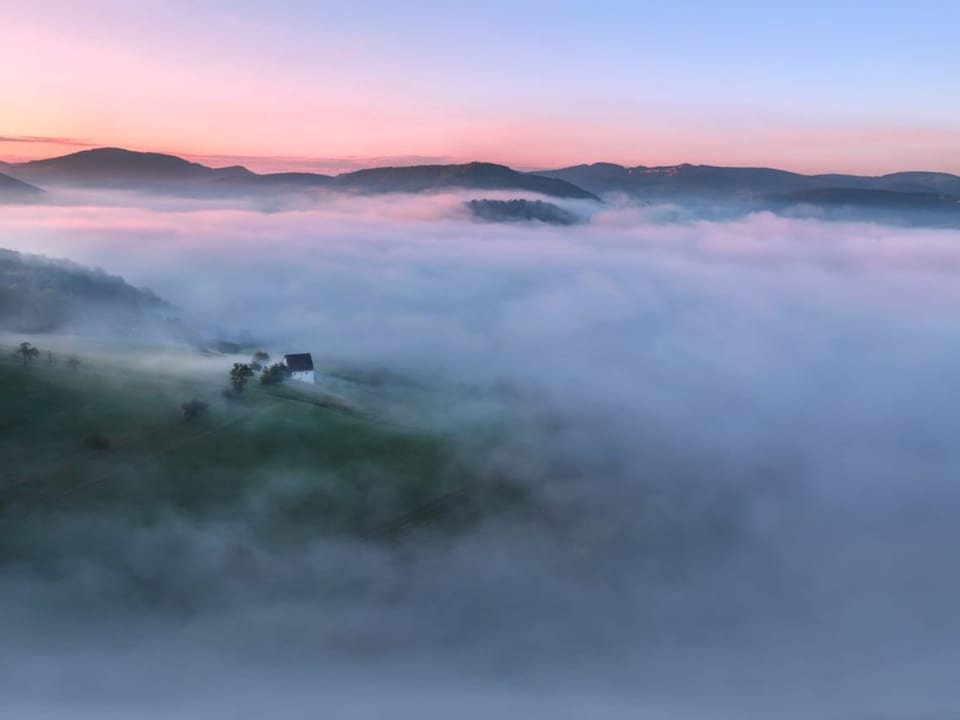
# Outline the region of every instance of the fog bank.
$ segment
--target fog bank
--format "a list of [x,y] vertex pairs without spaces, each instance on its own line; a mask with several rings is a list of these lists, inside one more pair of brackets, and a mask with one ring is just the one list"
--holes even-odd
[[[956,570],[960,408],[960,232],[787,218],[761,213],[722,223],[681,216],[670,208],[606,207],[580,227],[472,223],[463,210],[464,195],[337,198],[277,212],[169,200],[117,202],[91,195],[59,208],[5,208],[0,215],[0,246],[104,267],[176,304],[189,319],[216,336],[252,338],[278,352],[312,352],[320,361],[396,369],[431,390],[430,421],[458,439],[472,463],[518,478],[535,492],[536,512],[491,519],[455,538],[416,533],[398,546],[324,537],[283,549],[265,544],[243,520],[199,524],[173,514],[146,528],[135,518],[75,518],[43,531],[35,565],[11,567],[0,580],[5,672],[0,688],[17,717],[317,717],[395,717],[886,718],[947,718],[960,712],[950,668],[960,662],[960,578]],[[251,499],[249,512],[298,481],[280,471],[264,478],[264,497]],[[510,431],[480,439],[477,416],[503,417]]]

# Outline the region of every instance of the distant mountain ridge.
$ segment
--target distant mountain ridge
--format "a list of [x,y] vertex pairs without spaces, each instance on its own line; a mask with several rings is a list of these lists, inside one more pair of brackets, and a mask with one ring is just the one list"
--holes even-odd
[[937,172],[906,171],[879,176],[862,176],[843,174],[806,175],[772,168],[742,167],[723,167],[688,164],[652,167],[627,167],[611,163],[595,163],[539,172],[543,176],[564,179],[600,196],[623,195],[643,203],[670,203],[692,208],[698,216],[721,219],[763,210],[792,215],[814,215],[825,219],[869,221],[935,227],[960,228],[960,176]]
[[98,148],[49,159],[7,165],[5,170],[10,176],[26,182],[57,185],[221,195],[262,190],[283,191],[323,188],[336,191],[374,194],[394,192],[420,192],[449,188],[528,191],[559,198],[599,200],[594,195],[564,180],[519,172],[502,165],[476,162],[456,165],[431,165],[375,168],[332,176],[310,173],[283,173],[257,174],[241,166],[212,168],[171,155],[130,151],[118,148]]
[[745,199],[751,196],[792,193],[820,189],[851,189],[953,195],[960,195],[960,177],[946,173],[910,171],[878,176],[861,176],[845,174],[828,174],[808,175],[770,168],[746,167],[724,167],[704,165],[644,166],[628,167],[611,163],[597,163],[537,172],[541,175],[566,180],[598,195],[614,192],[651,197],[691,195]]
[[332,176],[307,172],[255,173],[242,166],[213,168],[169,154],[131,151],[119,148],[96,148],[49,159],[3,165],[0,180],[0,202],[36,202],[44,198],[40,188],[71,187],[144,191],[189,197],[241,197],[267,200],[272,208],[280,197],[321,191],[356,194],[417,193],[454,189],[529,192],[556,199],[600,201],[601,196],[624,195],[644,203],[677,203],[716,217],[759,210],[787,211],[797,206],[826,208],[833,216],[890,219],[894,211],[910,214],[925,223],[960,228],[960,176],[937,172],[906,171],[879,176],[839,174],[807,175],[773,168],[753,167],[726,167],[687,164],[649,167],[600,163],[534,172],[521,172],[503,165],[481,162],[458,164],[371,168]]

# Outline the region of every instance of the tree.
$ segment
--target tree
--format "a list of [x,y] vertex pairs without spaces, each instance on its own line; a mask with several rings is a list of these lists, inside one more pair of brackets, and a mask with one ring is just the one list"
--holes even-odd
[[17,350],[13,354],[22,356],[23,365],[26,366],[28,362],[33,360],[39,357],[40,351],[29,342],[21,342]]
[[253,354],[250,366],[255,372],[259,372],[264,369],[265,365],[269,362],[270,356],[265,351],[259,350]]
[[238,394],[242,393],[249,378],[253,376],[253,371],[249,365],[244,363],[235,363],[230,373],[230,381],[234,392]]
[[264,370],[260,377],[261,383],[265,385],[275,385],[280,384],[289,377],[290,373],[286,365],[281,363],[277,363]]
[[189,401],[182,404],[181,407],[183,413],[186,420],[192,420],[197,418],[206,413],[209,407],[207,403],[196,398],[194,398]]
[[76,355],[72,354],[67,358],[67,364],[75,373],[80,363],[79,359]]

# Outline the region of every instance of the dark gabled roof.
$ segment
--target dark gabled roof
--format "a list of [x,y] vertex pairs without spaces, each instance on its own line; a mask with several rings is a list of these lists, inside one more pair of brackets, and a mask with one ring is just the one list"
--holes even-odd
[[288,369],[292,372],[305,372],[314,370],[314,365],[311,354],[306,353],[300,354],[290,354],[284,355],[284,361]]

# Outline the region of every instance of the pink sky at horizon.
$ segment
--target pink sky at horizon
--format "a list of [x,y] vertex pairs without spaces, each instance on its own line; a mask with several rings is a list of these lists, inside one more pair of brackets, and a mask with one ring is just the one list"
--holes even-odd
[[118,147],[145,152],[157,152],[175,155],[213,167],[242,165],[255,172],[310,172],[333,174],[372,167],[462,163],[474,161],[497,162],[525,171],[599,162],[612,162],[626,166],[670,166],[684,163],[722,166],[771,167],[807,174],[840,173],[879,175],[901,171],[916,170],[960,174],[960,157],[946,156],[937,150],[936,143],[952,141],[946,132],[941,140],[937,134],[917,131],[876,131],[872,134],[877,144],[893,144],[905,135],[918,135],[925,139],[930,151],[923,153],[910,153],[898,161],[866,151],[859,153],[855,162],[839,163],[830,148],[835,144],[849,143],[849,135],[865,135],[852,130],[847,133],[835,133],[828,143],[816,137],[795,137],[787,140],[795,150],[804,150],[803,157],[759,147],[754,152],[731,152],[730,145],[714,146],[707,142],[690,142],[687,146],[653,148],[646,152],[626,153],[600,149],[595,156],[585,152],[553,155],[483,148],[473,152],[450,147],[450,152],[425,153],[320,155],[291,153],[277,154],[250,152],[208,152],[188,146],[184,149],[171,142],[128,142],[124,140],[97,141],[82,139],[58,138],[49,142],[33,135],[27,140],[19,140],[17,135],[0,133],[0,161],[13,163],[55,157],[97,147]]
[[[949,90],[954,46],[931,36],[941,25],[910,23],[919,12],[877,6],[869,23],[854,9],[831,3],[772,8],[755,0],[736,0],[721,12],[708,2],[682,0],[687,12],[602,0],[590,9],[566,0],[489,1],[483,5],[433,2],[405,8],[378,0],[266,3],[259,0],[155,0],[123,1],[0,0],[4,23],[0,55],[0,160],[14,161],[57,156],[90,147],[110,146],[174,154],[212,165],[243,164],[256,171],[306,170],[332,173],[379,165],[489,161],[527,170],[599,162],[655,166],[681,163],[773,167],[807,173],[882,174],[910,169],[960,173],[960,101]],[[637,44],[633,30],[653,24],[659,31]]]

